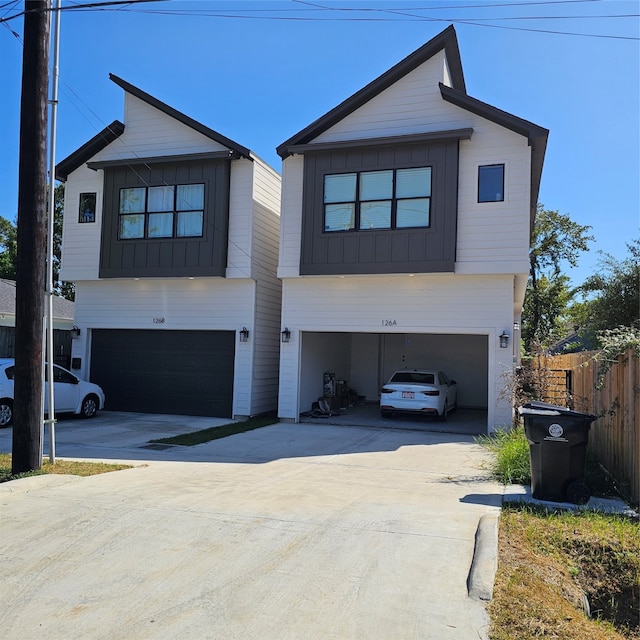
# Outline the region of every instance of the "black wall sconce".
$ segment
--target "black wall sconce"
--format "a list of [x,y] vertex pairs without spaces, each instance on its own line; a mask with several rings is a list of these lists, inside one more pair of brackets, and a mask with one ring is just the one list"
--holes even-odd
[[73,326],[71,330],[72,337],[79,337],[81,334],[81,330],[78,326],[74,325]]
[[500,348],[508,348],[509,336],[504,330],[503,333],[499,336],[500,344]]
[[285,328],[281,333],[281,342],[286,343],[290,342],[291,337],[291,333],[289,329],[286,327]]
[[239,338],[240,342],[244,343],[248,342],[249,338],[249,330],[245,327],[243,327],[239,332]]

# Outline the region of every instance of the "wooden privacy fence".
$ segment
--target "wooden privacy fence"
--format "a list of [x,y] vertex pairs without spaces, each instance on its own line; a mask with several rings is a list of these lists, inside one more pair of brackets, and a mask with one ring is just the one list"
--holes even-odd
[[562,355],[536,357],[532,362],[532,374],[539,380],[537,385],[543,401],[599,416],[590,429],[589,445],[597,454],[600,461],[613,476],[635,504],[640,504],[640,360],[634,356],[631,348],[625,354],[621,355],[601,379],[597,376],[601,365],[595,358],[598,352],[586,352]]

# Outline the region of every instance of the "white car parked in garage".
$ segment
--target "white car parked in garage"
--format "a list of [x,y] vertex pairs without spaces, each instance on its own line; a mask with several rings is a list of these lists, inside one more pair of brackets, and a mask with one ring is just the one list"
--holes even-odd
[[[95,416],[98,411],[104,408],[105,398],[103,390],[97,385],[80,379],[67,370],[54,364],[54,405],[56,413],[71,413],[80,415],[86,419]],[[14,359],[0,359],[0,427],[7,427],[13,422],[14,377]],[[44,395],[45,413],[48,409],[48,399],[47,384],[45,384]]]
[[395,412],[411,412],[437,416],[442,420],[446,420],[448,413],[456,408],[457,392],[457,386],[455,380],[450,380],[444,372],[435,370],[417,370],[404,369],[395,372],[381,390],[380,405],[380,412],[383,417],[392,417]]

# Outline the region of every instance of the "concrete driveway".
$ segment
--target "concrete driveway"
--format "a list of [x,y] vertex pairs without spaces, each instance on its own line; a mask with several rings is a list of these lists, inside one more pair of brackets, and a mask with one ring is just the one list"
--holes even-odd
[[[474,565],[475,538],[480,520],[493,532],[502,497],[502,487],[489,481],[483,467],[486,455],[470,436],[344,426],[278,424],[191,448],[142,449],[149,433],[120,447],[94,422],[93,440],[83,445],[77,432],[74,446],[58,443],[58,455],[78,455],[83,446],[96,458],[135,460],[136,468],[87,478],[44,476],[0,484],[0,546],[2,566],[0,627],[5,639],[165,639],[392,639],[475,640],[486,637],[485,603],[468,595],[468,578],[473,565],[475,580],[491,579],[496,537],[482,537]],[[90,429],[92,421],[70,421],[67,437],[75,429]],[[124,431],[122,423],[113,422],[111,432]],[[7,435],[4,430],[0,436],[0,451]],[[178,429],[184,418],[172,417]]]

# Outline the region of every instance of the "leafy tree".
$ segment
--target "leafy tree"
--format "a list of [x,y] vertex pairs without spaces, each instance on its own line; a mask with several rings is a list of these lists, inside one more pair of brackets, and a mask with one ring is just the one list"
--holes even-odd
[[572,308],[572,312],[579,321],[580,326],[591,332],[600,332],[618,327],[630,327],[640,325],[640,237],[627,244],[629,255],[621,259],[617,259],[608,253],[600,252],[599,272],[589,277],[579,289],[584,295],[586,299]]
[[15,280],[16,276],[17,237],[17,229],[15,223],[0,216],[0,277],[6,279]]
[[564,315],[568,305],[576,293],[569,288],[569,278],[562,273],[561,266],[566,262],[576,267],[579,254],[588,250],[588,243],[595,238],[587,233],[592,227],[577,224],[567,215],[554,210],[547,210],[539,203],[532,237],[532,243],[530,253],[530,272],[522,321],[522,335],[525,351],[530,352],[534,344],[546,345],[553,341],[564,329]]
[[55,294],[72,301],[75,300],[75,284],[70,282],[60,281],[59,277],[61,262],[62,235],[63,225],[64,201],[64,182],[54,188],[54,219],[53,250],[54,254],[53,261],[53,280]]
[[[71,301],[75,300],[75,284],[68,282],[60,281],[59,277],[61,261],[64,197],[64,183],[54,188],[54,204],[53,273],[54,293]],[[17,224],[0,216],[0,278],[16,280],[17,235]]]

